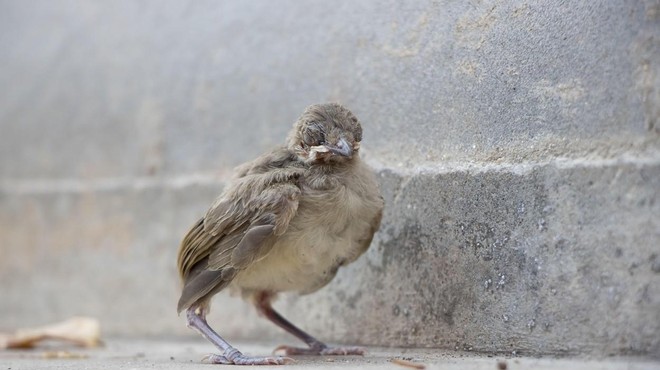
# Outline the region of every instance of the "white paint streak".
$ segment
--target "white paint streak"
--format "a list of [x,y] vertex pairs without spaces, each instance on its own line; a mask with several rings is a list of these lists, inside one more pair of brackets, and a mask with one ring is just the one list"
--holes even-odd
[[[0,180],[0,193],[16,195],[97,192],[107,192],[123,190],[171,189],[176,190],[192,186],[222,186],[231,176],[230,171],[221,171],[214,173],[194,173],[168,177],[129,177],[86,179],[38,179],[18,180],[4,179]],[[403,177],[409,177],[417,175],[425,175],[446,174],[459,172],[476,173],[492,172],[511,173],[518,175],[525,175],[538,168],[552,166],[559,169],[609,167],[624,165],[634,165],[639,166],[660,165],[660,154],[656,153],[646,156],[625,155],[609,158],[557,158],[543,162],[504,163],[462,162],[456,162],[424,163],[413,166],[407,166],[403,164],[393,165],[371,159],[367,161],[377,172],[386,171],[391,171]]]
[[613,167],[623,165],[635,165],[639,166],[660,165],[660,152],[655,155],[647,156],[639,156],[625,155],[609,158],[555,158],[551,160],[539,162],[506,163],[462,162],[452,162],[426,163],[414,166],[407,166],[403,164],[393,165],[375,161],[368,161],[371,166],[377,171],[381,171],[388,170],[402,176],[426,175],[439,174],[446,174],[458,172],[477,173],[493,172],[510,173],[518,175],[524,175],[538,168],[552,166],[559,169],[584,168],[594,168]]

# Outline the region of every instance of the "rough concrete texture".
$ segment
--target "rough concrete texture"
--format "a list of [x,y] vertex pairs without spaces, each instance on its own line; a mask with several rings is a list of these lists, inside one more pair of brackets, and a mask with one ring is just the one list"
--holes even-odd
[[[83,349],[50,345],[30,351],[12,351],[0,353],[0,360],[3,366],[10,370],[37,369],[56,369],[61,370],[82,369],[129,369],[133,370],[150,369],[211,369],[218,368],[201,362],[203,356],[214,351],[213,347],[201,340],[161,339],[155,340],[111,338],[103,348]],[[474,353],[417,349],[393,348],[369,348],[366,356],[327,357],[299,356],[286,368],[327,370],[338,369],[372,369],[403,370],[412,368],[397,364],[396,360],[403,360],[418,366],[423,365],[426,369],[459,370],[489,370],[500,369],[503,365],[506,369],[561,370],[565,369],[584,370],[651,370],[660,368],[659,364],[647,359],[635,357],[611,357],[606,359],[574,358],[569,359],[535,358],[515,356],[479,356]],[[272,343],[237,343],[244,352],[253,355],[268,355],[272,349]],[[282,366],[266,366],[259,369],[282,369]]]
[[[231,167],[282,141],[292,122],[307,104],[331,100],[343,101],[363,121],[365,158],[377,169],[387,204],[383,225],[366,257],[341,271],[331,285],[313,296],[281,298],[276,307],[321,338],[337,342],[390,346],[418,346],[503,353],[546,354],[660,354],[660,92],[660,3],[650,0],[633,2],[577,3],[550,1],[541,5],[522,1],[314,2],[80,2],[72,1],[0,2],[0,328],[40,324],[78,313],[100,317],[105,333],[125,335],[192,334],[175,314],[178,286],[174,263],[178,240],[220,191]],[[275,337],[280,332],[256,316],[242,301],[222,295],[215,300],[211,321],[230,338]]]

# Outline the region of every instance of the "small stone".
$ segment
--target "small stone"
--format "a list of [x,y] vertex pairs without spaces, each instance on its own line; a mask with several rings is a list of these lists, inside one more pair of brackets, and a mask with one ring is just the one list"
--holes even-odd
[[660,258],[655,258],[651,266],[652,271],[656,273],[660,273]]

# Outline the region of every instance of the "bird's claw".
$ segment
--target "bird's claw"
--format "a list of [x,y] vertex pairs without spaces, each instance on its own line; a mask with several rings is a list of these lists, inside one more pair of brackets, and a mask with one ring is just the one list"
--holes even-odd
[[292,358],[279,356],[273,357],[256,357],[246,356],[240,353],[231,356],[214,354],[207,354],[203,359],[204,362],[208,362],[213,364],[254,365],[283,365],[295,362]]
[[273,354],[277,354],[279,352],[287,356],[296,355],[322,355],[326,356],[337,355],[359,355],[361,356],[366,354],[366,349],[362,347],[329,347],[325,346],[321,347],[316,347],[304,348],[292,347],[285,345],[280,345],[273,350]]
[[362,356],[366,354],[366,349],[362,347],[327,347],[320,352],[321,355],[358,355]]

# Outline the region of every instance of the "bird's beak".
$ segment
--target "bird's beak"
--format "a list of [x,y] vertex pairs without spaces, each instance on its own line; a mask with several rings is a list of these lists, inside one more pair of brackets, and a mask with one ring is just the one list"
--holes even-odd
[[351,157],[353,153],[353,149],[349,143],[343,138],[340,138],[337,143],[337,144],[333,146],[328,144],[324,145],[331,153],[342,156],[347,157]]

